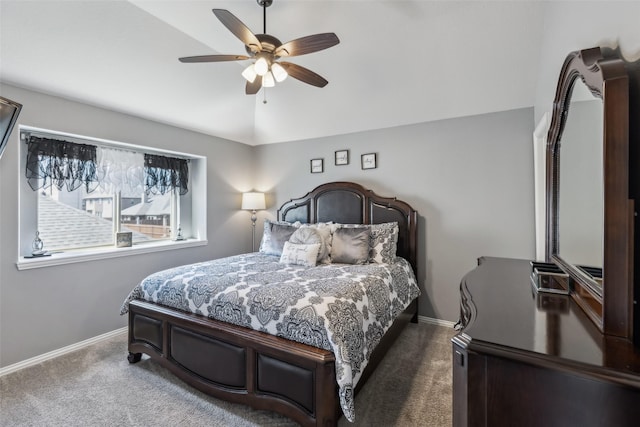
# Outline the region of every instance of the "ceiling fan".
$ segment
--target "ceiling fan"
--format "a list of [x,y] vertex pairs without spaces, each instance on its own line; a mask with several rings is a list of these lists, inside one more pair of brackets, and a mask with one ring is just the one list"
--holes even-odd
[[245,91],[247,95],[254,95],[263,87],[273,87],[276,82],[282,82],[288,75],[307,84],[319,87],[325,87],[329,82],[321,76],[306,68],[289,62],[279,61],[280,58],[298,56],[323,50],[338,44],[339,40],[335,33],[323,33],[302,37],[283,44],[279,39],[266,33],[266,8],[272,4],[273,0],[256,0],[263,9],[263,34],[255,34],[230,12],[224,9],[213,9],[213,12],[223,25],[245,44],[246,55],[207,55],[178,58],[183,63],[218,62],[229,61],[254,60],[241,74],[247,81]]

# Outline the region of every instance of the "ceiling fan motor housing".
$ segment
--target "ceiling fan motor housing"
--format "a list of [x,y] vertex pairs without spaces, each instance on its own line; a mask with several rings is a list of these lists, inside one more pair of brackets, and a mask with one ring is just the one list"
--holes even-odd
[[[267,34],[255,34],[256,38],[260,41],[261,45],[261,51],[272,54],[275,50],[277,48],[282,45],[281,41],[275,37]],[[245,49],[249,55],[253,55],[254,53],[249,46],[245,45]]]

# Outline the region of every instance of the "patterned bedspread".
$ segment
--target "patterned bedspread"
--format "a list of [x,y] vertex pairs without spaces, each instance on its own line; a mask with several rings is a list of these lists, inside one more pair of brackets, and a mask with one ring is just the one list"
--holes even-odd
[[279,263],[279,256],[252,253],[178,267],[151,274],[135,287],[122,305],[121,314],[128,313],[128,303],[134,299],[140,299],[249,328],[332,351],[336,359],[336,376],[339,388],[339,398],[345,417],[350,421],[354,420],[354,388],[368,362],[369,356],[393,321],[420,293],[412,269],[406,260],[399,258],[392,264],[376,264],[360,265],[334,264],[306,267]]

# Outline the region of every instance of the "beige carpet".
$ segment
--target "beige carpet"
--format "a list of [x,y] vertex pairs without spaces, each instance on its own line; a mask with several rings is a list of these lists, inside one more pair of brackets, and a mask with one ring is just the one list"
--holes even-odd
[[[126,335],[122,334],[83,350],[18,371],[0,378],[0,426],[252,426],[296,426],[290,419],[265,411],[257,411],[242,405],[228,403],[205,395],[185,384],[147,358],[131,366],[126,359]],[[339,426],[450,426],[452,421],[451,406],[451,349],[450,340],[455,332],[449,328],[422,323],[409,325],[356,398],[356,421],[353,425],[341,417]]]

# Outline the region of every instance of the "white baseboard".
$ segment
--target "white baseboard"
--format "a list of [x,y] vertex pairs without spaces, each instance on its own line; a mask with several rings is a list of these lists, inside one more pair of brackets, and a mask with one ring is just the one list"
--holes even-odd
[[418,322],[421,323],[425,323],[437,325],[452,328],[454,328],[455,322],[448,321],[440,319],[432,318],[418,315]]
[[36,365],[43,362],[83,348],[108,339],[120,334],[127,332],[128,326],[82,341],[29,359],[28,359],[0,369],[0,377],[25,368]]
[[[96,343],[103,341],[120,334],[127,333],[128,327],[124,327],[83,341],[31,358],[8,366],[0,369],[0,377],[25,368],[36,365],[43,362],[83,348]],[[418,316],[419,323],[427,323],[452,328],[454,327],[455,322],[423,316]]]

